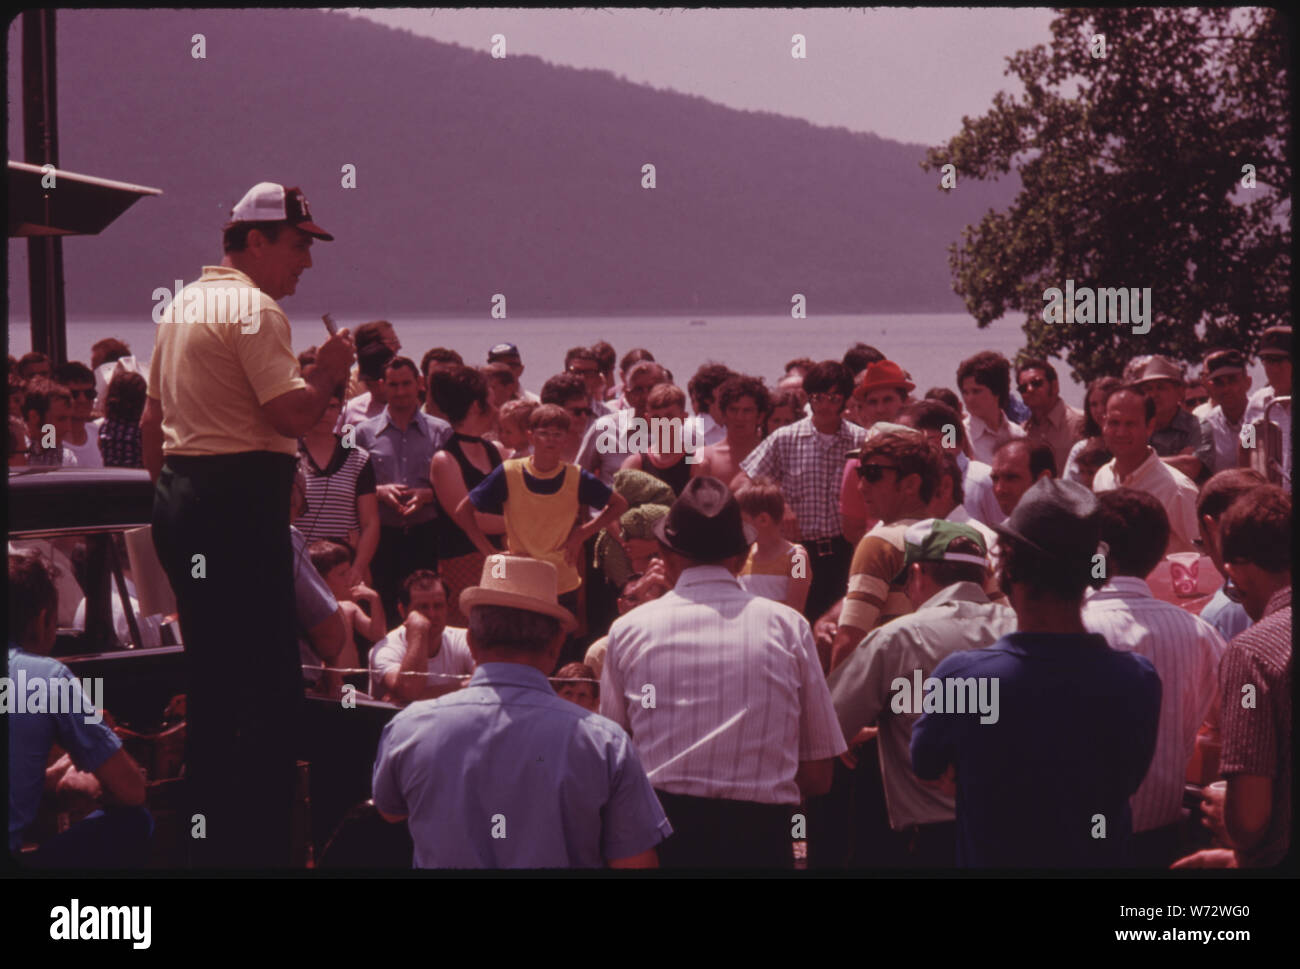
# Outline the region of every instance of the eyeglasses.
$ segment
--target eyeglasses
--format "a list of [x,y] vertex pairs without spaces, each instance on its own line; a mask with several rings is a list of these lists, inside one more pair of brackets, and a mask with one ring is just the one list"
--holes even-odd
[[862,464],[857,470],[859,477],[870,483],[876,483],[882,480],[885,471],[894,471],[896,474],[900,469],[896,466],[892,466],[876,464]]
[[814,404],[830,403],[837,404],[842,403],[845,399],[844,395],[837,393],[813,393],[809,395],[809,401]]
[[577,374],[583,376],[597,375],[600,372],[598,368],[584,368],[572,365],[567,368],[569,373]]
[[97,398],[97,390],[94,388],[72,388],[70,391],[72,397],[84,397],[88,400],[93,401]]
[[1041,378],[1029,380],[1023,383],[1018,384],[1018,390],[1022,393],[1031,390],[1035,390],[1045,385],[1046,381]]

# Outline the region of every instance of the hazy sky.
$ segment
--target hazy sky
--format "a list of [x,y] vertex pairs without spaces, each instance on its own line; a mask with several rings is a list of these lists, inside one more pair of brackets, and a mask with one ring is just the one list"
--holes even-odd
[[[579,9],[408,9],[347,11],[430,37],[487,51],[493,34],[503,33],[509,53],[531,54],[560,65],[608,70],[639,83],[696,95],[736,108],[769,111],[903,141],[935,145],[959,132],[962,115],[983,115],[997,90],[1020,93],[1018,81],[1003,74],[1008,55],[1050,40],[1051,11],[1045,8],[789,9],[756,8],[719,10]],[[791,35],[806,36],[806,60],[791,57]]]

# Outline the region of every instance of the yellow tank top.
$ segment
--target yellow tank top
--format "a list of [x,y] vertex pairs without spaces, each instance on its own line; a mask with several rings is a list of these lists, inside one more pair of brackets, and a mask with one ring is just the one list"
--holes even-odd
[[[580,476],[577,466],[563,464],[551,475],[540,474],[534,466],[531,457],[507,460],[503,464],[507,485],[507,499],[504,506],[504,512],[508,549],[511,554],[528,556],[552,563],[557,568],[558,594],[569,592],[580,587],[581,581],[578,570],[565,562],[563,546],[574,526],[578,512],[578,488]],[[527,486],[522,475],[525,467],[531,476],[544,479],[563,473],[564,481],[557,493],[550,495],[535,494]]]

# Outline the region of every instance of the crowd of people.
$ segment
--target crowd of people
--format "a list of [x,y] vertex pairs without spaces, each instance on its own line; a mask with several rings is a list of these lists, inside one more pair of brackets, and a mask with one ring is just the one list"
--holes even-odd
[[[1082,411],[1066,404],[1052,363],[984,351],[955,364],[953,386],[918,392],[902,361],[859,343],[837,360],[791,359],[774,385],[710,360],[682,385],[646,348],[571,347],[530,394],[517,346],[433,348],[414,360],[388,321],[370,322],[293,356],[289,322],[274,301],[293,293],[319,229],[297,190],[262,183],[238,205],[225,231],[226,260],[199,279],[260,286],[270,305],[254,338],[220,326],[161,325],[147,379],[119,340],[96,343],[90,367],[29,354],[10,365],[10,463],[146,467],[159,483],[153,537],[175,589],[192,680],[190,758],[196,797],[240,835],[220,864],[281,859],[284,824],[266,820],[287,797],[284,744],[265,742],[294,718],[304,688],[329,696],[364,694],[403,706],[384,731],[373,769],[374,806],[384,819],[409,825],[418,867],[792,867],[798,843],[810,867],[953,867],[1272,866],[1288,853],[1290,832],[1291,523],[1289,403],[1269,411],[1283,430],[1280,488],[1252,469],[1242,430],[1291,389],[1291,327],[1267,329],[1259,350],[1269,384],[1252,394],[1244,355],[1211,348],[1190,383],[1178,362],[1156,355],[1088,384]],[[1214,846],[1197,851],[1183,820],[1184,789],[1198,737],[1220,737],[1222,788],[1205,788]],[[1203,554],[1222,581],[1200,614],[1153,594],[1153,575],[1179,553]],[[206,554],[208,575],[239,569],[269,649],[235,625],[217,582],[194,580],[194,551]],[[11,650],[41,652],[45,612],[12,608],[16,560],[11,556]],[[235,756],[262,795],[254,811],[222,789]],[[268,673],[224,695],[241,660]],[[190,407],[198,392],[227,395],[226,414]],[[258,710],[219,722],[217,701]]]

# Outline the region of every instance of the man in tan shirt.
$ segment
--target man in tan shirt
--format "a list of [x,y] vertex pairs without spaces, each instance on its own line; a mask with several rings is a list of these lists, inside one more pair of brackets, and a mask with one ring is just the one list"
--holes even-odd
[[334,388],[345,381],[355,355],[346,329],[322,344],[315,367],[305,380],[292,350],[290,324],[276,301],[295,292],[299,276],[311,265],[312,239],[333,240],[313,222],[301,191],[260,182],[236,205],[223,232],[224,259],[164,304],[168,290],[155,291],[157,332],[141,429],[145,465],[156,483],[152,538],[176,597],[188,668],[186,769],[191,802],[185,816],[203,815],[204,838],[193,838],[193,862],[202,867],[259,868],[288,865],[296,754],[295,743],[303,693],[294,620],[293,564],[289,525],[289,499],[296,465],[297,439],[321,418]]
[[1074,444],[1082,439],[1085,417],[1082,411],[1066,404],[1060,397],[1059,381],[1053,366],[1044,359],[1026,359],[1019,362],[1016,369],[1017,389],[1032,415],[1023,425],[1029,439],[1046,443],[1052,450],[1055,460],[1055,478],[1063,475],[1069,453]]

